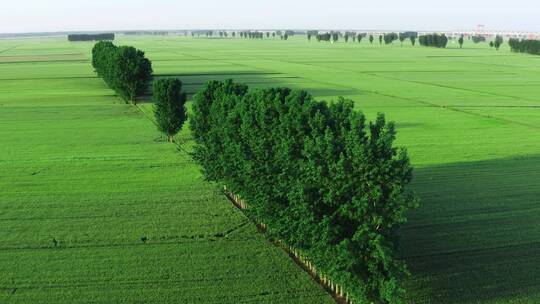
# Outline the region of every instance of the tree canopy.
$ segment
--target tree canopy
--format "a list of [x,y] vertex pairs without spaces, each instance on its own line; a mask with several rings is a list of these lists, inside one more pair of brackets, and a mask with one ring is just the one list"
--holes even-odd
[[68,40],[71,41],[107,41],[107,40],[111,41],[115,39],[115,34],[113,33],[102,33],[100,34],[72,34],[68,35]]
[[423,35],[419,36],[419,43],[423,46],[433,47],[440,48],[446,48],[448,41],[448,39],[445,34],[439,34],[435,33],[433,34]]
[[178,79],[171,78],[167,79],[159,79],[153,83],[153,95],[155,120],[159,131],[166,135],[171,143],[174,135],[180,131],[187,118],[187,112],[185,107],[186,99],[186,94],[182,90],[182,82]]
[[92,51],[92,64],[98,75],[103,78],[110,88],[116,91],[119,96],[125,101],[135,102],[135,98],[145,93],[147,89],[152,76],[152,66],[150,61],[144,56],[144,52],[133,47],[129,46],[116,46],[111,42],[107,41],[97,42]]
[[367,123],[363,114],[354,110],[353,101],[341,98],[335,103],[318,102],[308,92],[279,88],[271,88],[249,91],[247,86],[229,81],[222,82],[211,81],[194,97],[190,127],[196,143],[193,157],[201,166],[206,179],[224,184],[248,203],[247,214],[258,222],[266,224],[268,234],[305,253],[316,267],[342,286],[358,302],[376,301],[384,303],[402,303],[404,291],[398,280],[406,271],[405,265],[395,254],[396,228],[406,220],[404,213],[417,205],[416,197],[405,188],[413,176],[406,150],[394,147],[396,133],[394,124],[386,121],[383,114],[379,114],[375,122]]
[[508,43],[510,47],[513,52],[527,53],[535,55],[540,55],[540,40],[522,39],[513,38],[509,39]]

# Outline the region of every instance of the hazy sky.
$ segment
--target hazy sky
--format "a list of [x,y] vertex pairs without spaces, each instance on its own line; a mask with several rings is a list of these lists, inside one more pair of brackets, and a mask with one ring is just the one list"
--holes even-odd
[[188,0],[84,0],[1,0],[0,9],[0,33],[28,32],[94,30],[226,28],[231,29],[302,28],[323,29],[440,30],[471,29],[482,23],[488,29],[540,31],[540,21],[537,17],[540,5],[537,0],[358,0]]

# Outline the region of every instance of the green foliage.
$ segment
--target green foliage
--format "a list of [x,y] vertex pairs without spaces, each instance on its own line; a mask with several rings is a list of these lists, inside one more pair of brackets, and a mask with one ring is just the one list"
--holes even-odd
[[374,39],[374,36],[373,35],[369,35],[369,40],[370,44],[372,44]]
[[178,79],[171,79],[161,79],[153,83],[153,90],[154,110],[155,120],[158,126],[158,130],[168,136],[169,141],[172,141],[173,136],[180,131],[187,118],[186,107],[185,109],[186,95],[182,90],[182,82]]
[[441,34],[433,33],[435,34],[423,35],[419,36],[419,43],[423,46],[433,47],[440,48],[446,48],[448,41],[448,39],[445,34]]
[[72,34],[68,35],[68,41],[105,41],[110,40],[110,41],[114,40],[116,34],[112,33],[103,33],[101,34]]
[[363,114],[354,111],[352,101],[341,98],[337,103],[316,102],[306,91],[295,91],[285,88],[271,88],[248,92],[247,87],[230,81],[210,82],[193,98],[193,114],[190,124],[196,143],[194,158],[202,167],[207,179],[220,182],[246,199],[250,205],[249,214],[256,220],[267,224],[271,235],[306,253],[319,269],[331,275],[333,280],[344,286],[359,301],[370,299],[388,303],[400,303],[404,292],[397,279],[406,273],[405,265],[395,257],[395,230],[405,219],[405,212],[415,207],[417,199],[404,188],[411,181],[412,171],[406,151],[394,147],[395,133],[394,124],[386,122],[381,113],[375,122],[367,125]]
[[527,53],[535,55],[540,55],[540,40],[523,39],[519,39],[511,38],[508,42],[513,52]]
[[390,44],[394,42],[392,41],[398,40],[399,37],[397,33],[387,33],[383,35],[383,37],[385,44]]
[[110,88],[116,91],[119,96],[125,101],[135,102],[135,98],[145,93],[152,76],[152,66],[150,61],[144,56],[144,52],[129,46],[116,47],[112,42],[101,41],[96,44],[92,51],[92,64],[98,75],[103,78]]
[[502,36],[498,35],[497,34],[493,43],[493,47],[494,46],[496,50],[499,50],[500,46],[503,44],[504,40]]
[[459,39],[458,38],[458,42],[460,46],[461,49],[463,47],[464,39],[464,35],[461,35]]
[[475,44],[483,42],[486,42],[486,37],[482,35],[473,35],[471,38],[471,39]]

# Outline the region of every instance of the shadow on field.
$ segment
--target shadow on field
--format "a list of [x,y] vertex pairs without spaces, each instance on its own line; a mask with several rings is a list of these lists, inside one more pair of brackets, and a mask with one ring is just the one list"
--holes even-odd
[[421,207],[409,215],[409,222],[403,226],[402,255],[414,276],[405,284],[409,291],[410,303],[475,303],[488,300],[502,300],[536,294],[540,291],[540,215],[540,156],[516,158],[446,165],[417,169],[412,186],[421,199]]
[[[200,90],[205,83],[212,80],[223,81],[227,79],[233,79],[235,82],[247,84],[251,89],[255,88],[278,87],[288,87],[294,89],[303,89],[320,99],[337,96],[342,96],[358,94],[356,90],[328,88],[313,87],[300,77],[287,75],[282,73],[249,71],[226,71],[222,72],[188,73],[183,74],[179,73],[153,74],[153,81],[165,78],[179,78],[183,84],[183,89],[186,93],[189,99]],[[151,83],[145,95],[138,99],[138,103],[151,103]]]

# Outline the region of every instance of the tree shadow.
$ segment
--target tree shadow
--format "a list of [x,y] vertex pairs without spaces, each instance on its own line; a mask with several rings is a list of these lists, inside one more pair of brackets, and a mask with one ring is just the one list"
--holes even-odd
[[540,156],[523,157],[436,166],[416,169],[412,187],[421,198],[421,208],[410,213],[408,223],[402,227],[401,253],[413,275],[406,283],[411,303],[475,303],[492,299],[502,300],[540,293]]
[[181,80],[183,84],[183,89],[189,100],[203,87],[205,83],[211,80],[223,81],[227,79],[232,79],[236,82],[248,85],[250,89],[264,88],[269,87],[288,87],[292,89],[302,89],[307,91],[318,98],[324,98],[359,94],[359,92],[351,89],[340,89],[312,87],[305,87],[309,83],[300,77],[273,72],[245,71],[220,71],[216,72],[192,73],[162,73],[154,74],[153,78],[146,91],[143,95],[137,98],[136,102],[140,104],[148,103],[152,103],[151,96],[151,88],[154,81],[165,78],[177,78]]

